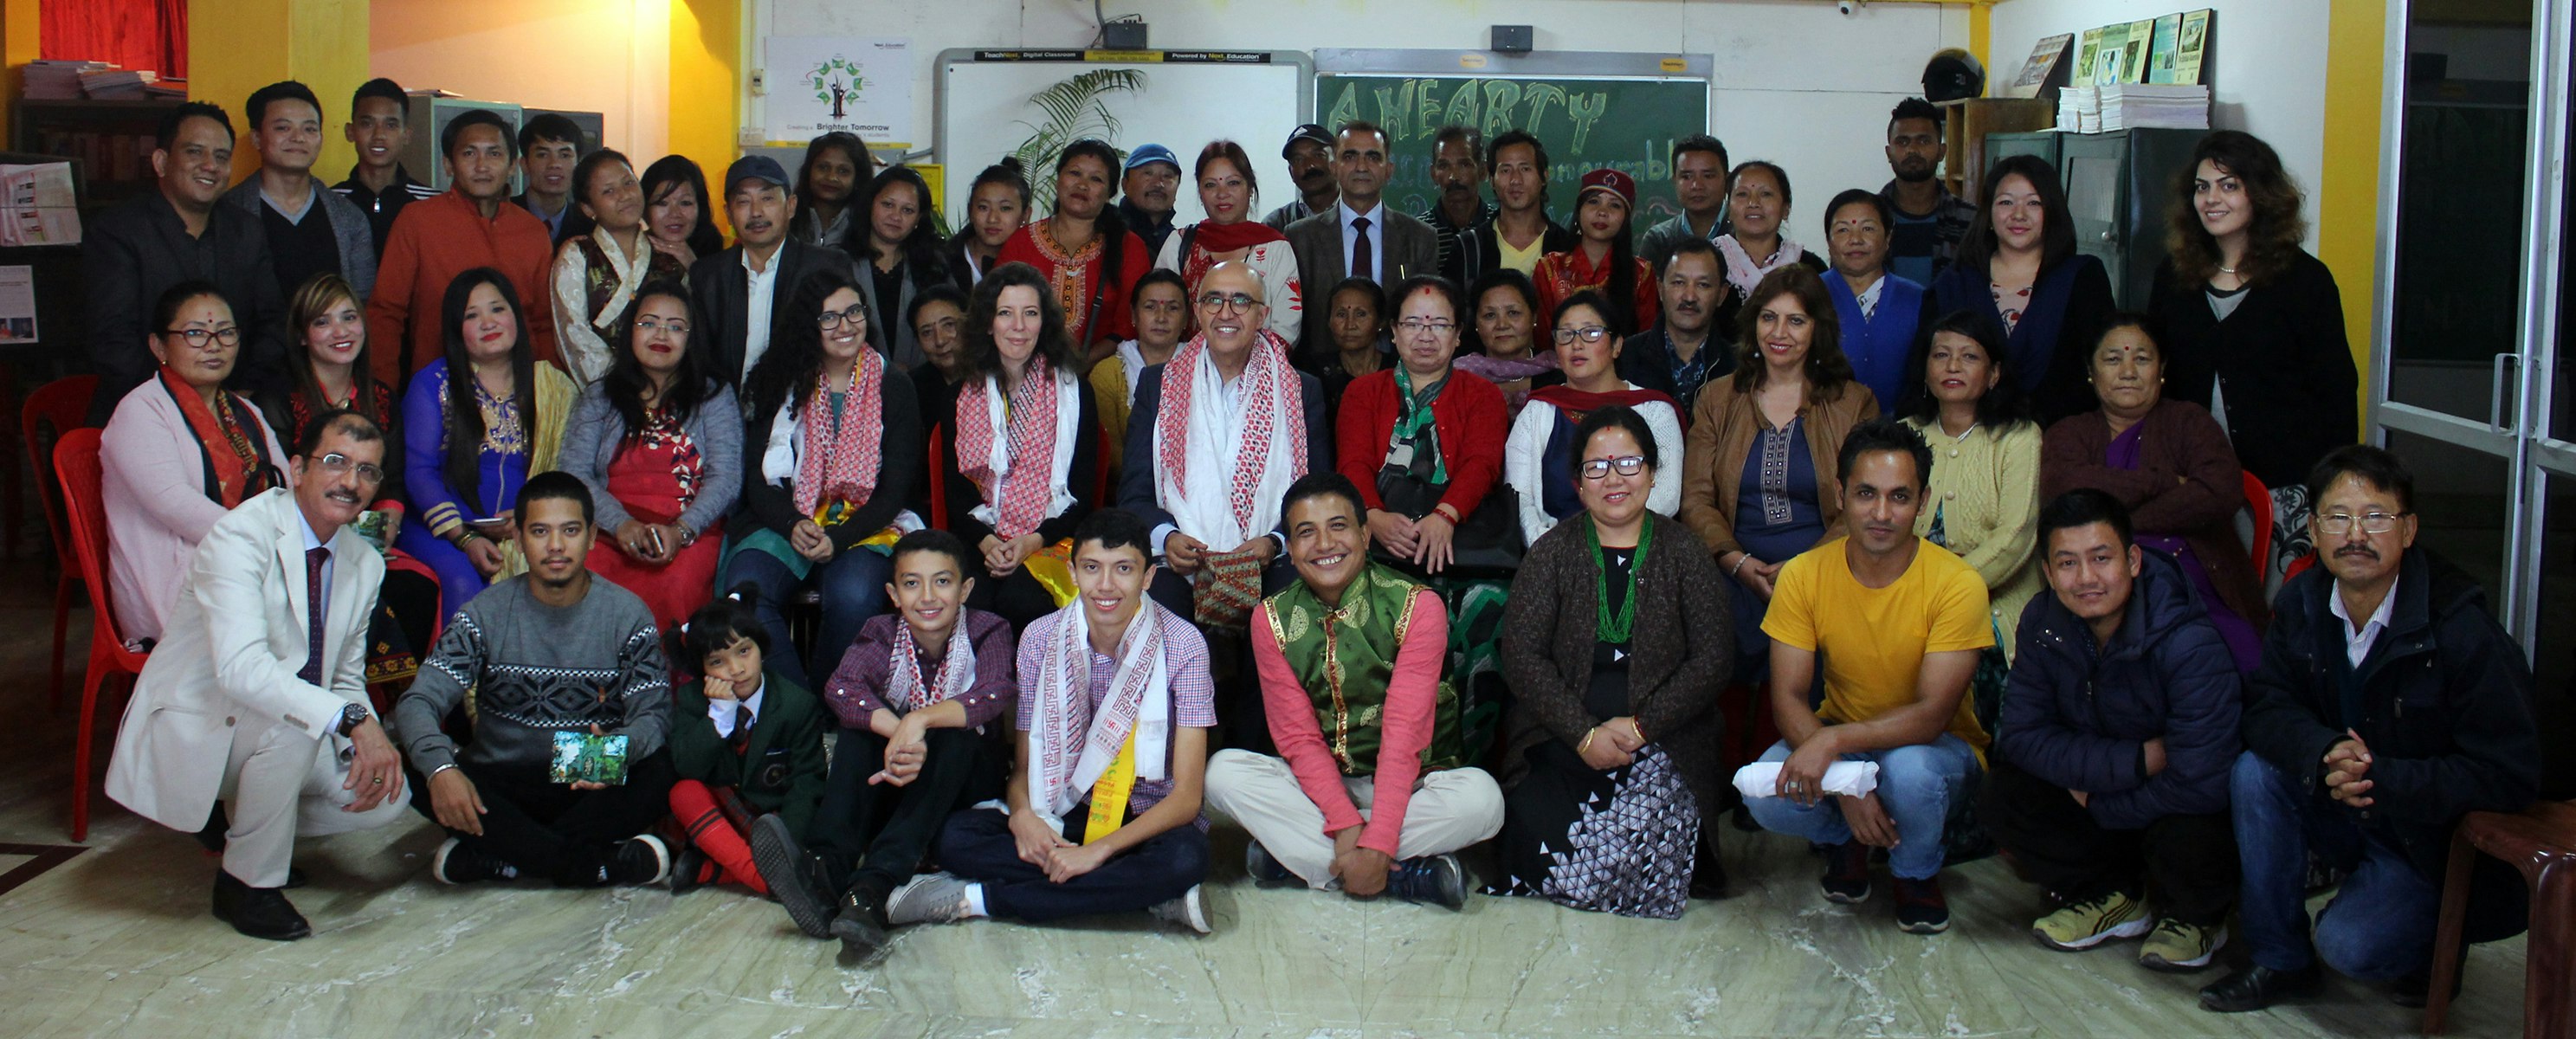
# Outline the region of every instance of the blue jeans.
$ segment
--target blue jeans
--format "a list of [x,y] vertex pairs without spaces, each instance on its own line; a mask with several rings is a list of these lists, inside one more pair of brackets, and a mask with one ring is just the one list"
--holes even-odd
[[[1873,761],[1879,765],[1876,795],[1896,826],[1899,843],[1888,852],[1891,872],[1899,878],[1919,880],[1934,877],[1944,865],[1944,830],[1952,801],[1961,795],[1971,774],[1980,770],[1973,748],[1953,734],[1944,733],[1930,743],[1842,755],[1845,761]],[[1837,798],[1821,798],[1813,807],[1803,807],[1785,797],[1748,798],[1747,809],[1765,830],[1801,837],[1815,844],[1837,845],[1850,842],[1853,833],[1842,815]],[[1792,750],[1784,740],[1775,744],[1759,760],[1765,762],[1786,761]]]
[[[829,676],[865,621],[889,608],[885,587],[892,571],[890,558],[863,546],[836,553],[830,561],[814,566],[801,581],[777,558],[757,549],[736,552],[728,561],[724,584],[750,580],[760,588],[756,610],[771,639],[770,663],[789,679],[819,694],[821,690],[808,675]],[[809,583],[819,589],[821,618],[810,662],[795,653],[784,612],[791,597]]]
[[[2441,890],[2438,882],[2421,874],[2398,848],[2362,831],[2351,813],[2319,790],[2310,794],[2275,766],[2250,751],[2240,754],[2231,777],[2232,815],[2243,871],[2240,916],[2243,936],[2257,965],[2285,971],[2303,969],[2319,958],[2338,972],[2362,981],[2387,981],[2423,971],[2430,963]],[[2350,871],[2334,899],[2316,916],[2312,950],[2304,887],[2310,846],[2325,860]]]

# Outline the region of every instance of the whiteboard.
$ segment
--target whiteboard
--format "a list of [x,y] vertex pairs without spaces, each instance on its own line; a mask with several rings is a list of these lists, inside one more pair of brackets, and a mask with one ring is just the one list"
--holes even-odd
[[[1123,152],[1146,143],[1162,143],[1180,157],[1184,182],[1177,195],[1176,223],[1184,227],[1203,217],[1190,176],[1199,149],[1215,139],[1234,139],[1251,159],[1260,192],[1251,210],[1255,219],[1298,196],[1279,152],[1294,128],[1312,120],[1312,65],[1302,52],[1266,52],[1269,62],[1196,63],[1099,60],[1106,52],[1006,52],[1059,54],[1073,60],[976,60],[977,50],[955,49],[942,52],[938,70],[934,149],[947,174],[946,213],[951,227],[963,227],[970,186],[977,173],[1017,147],[1044,117],[1028,98],[1067,78],[1096,67],[1135,68],[1147,76],[1143,90],[1108,94],[1103,100],[1121,128],[1109,141]],[[1029,170],[1033,178],[1053,175],[1049,168]]]

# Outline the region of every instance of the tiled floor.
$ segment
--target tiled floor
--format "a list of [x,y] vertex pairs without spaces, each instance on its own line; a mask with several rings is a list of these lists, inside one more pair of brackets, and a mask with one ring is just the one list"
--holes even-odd
[[[873,970],[839,966],[829,945],[803,939],[774,907],[735,891],[560,892],[540,887],[454,889],[430,883],[424,864],[438,837],[425,821],[301,845],[314,885],[293,895],[319,933],[285,946],[239,938],[205,911],[214,864],[193,842],[96,797],[91,848],[0,897],[0,1034],[24,1036],[646,1036],[1660,1036],[2397,1035],[2413,1032],[2417,1018],[2361,986],[2337,981],[2322,999],[2247,1016],[2202,1013],[2192,992],[2216,973],[2181,979],[2137,969],[2129,945],[2069,956],[2040,949],[2024,934],[2038,897],[1992,859],[1949,872],[1954,930],[1930,939],[1895,932],[1884,897],[1854,910],[1821,904],[1813,885],[1814,861],[1793,841],[1728,833],[1737,898],[1693,904],[1679,923],[1634,921],[1566,911],[1540,902],[1475,897],[1463,914],[1252,886],[1240,875],[1240,834],[1220,827],[1214,936],[1190,937],[1137,918],[1085,926],[1031,927],[982,922],[905,933]],[[25,551],[0,574],[0,845],[65,844],[73,712],[49,713],[43,691],[51,573]],[[2519,1029],[2523,948],[2519,939],[2475,951],[2455,1034],[2504,1036]],[[0,875],[28,860],[0,854]]]

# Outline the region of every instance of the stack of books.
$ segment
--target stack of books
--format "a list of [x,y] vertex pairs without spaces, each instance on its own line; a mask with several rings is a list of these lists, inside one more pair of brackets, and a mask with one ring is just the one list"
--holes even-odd
[[2102,133],[2132,128],[2162,128],[2205,129],[2209,127],[2210,92],[2208,87],[2194,84],[2182,85],[2111,84],[2098,87],[2098,116]]
[[25,63],[22,96],[31,100],[76,100],[82,97],[81,77],[86,73],[110,71],[115,67],[106,62],[63,60],[39,60]]
[[2060,92],[2056,130],[2092,134],[2139,128],[2205,129],[2209,127],[2210,89],[2204,85],[2107,84],[2095,86],[2069,86]]
[[150,70],[124,70],[111,66],[105,69],[83,72],[78,76],[82,93],[93,99],[142,99],[148,96],[147,85],[157,79],[157,74]]
[[146,83],[143,87],[148,97],[157,100],[184,101],[188,96],[188,85],[185,79],[155,79]]

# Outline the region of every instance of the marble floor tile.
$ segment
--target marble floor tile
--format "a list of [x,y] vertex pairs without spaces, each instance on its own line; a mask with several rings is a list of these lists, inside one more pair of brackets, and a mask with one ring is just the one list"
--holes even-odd
[[[91,849],[0,895],[0,1035],[39,1037],[641,1036],[1064,1039],[1449,1039],[1453,1037],[1888,1036],[2392,1036],[2412,1033],[2419,1018],[2363,986],[2337,980],[2319,1000],[2229,1017],[2198,1011],[2194,992],[2218,972],[2178,977],[2138,969],[2132,943],[2069,956],[2038,947],[2026,933],[2040,896],[1991,859],[1945,873],[1955,925],[1931,938],[1895,931],[1886,889],[1861,907],[1827,906],[1815,892],[1818,862],[1795,840],[1727,833],[1734,898],[1692,903],[1678,922],[1641,921],[1575,912],[1534,900],[1473,897],[1463,912],[1251,885],[1241,871],[1242,834],[1220,826],[1207,902],[1219,930],[1202,938],[1141,918],[1035,927],[985,921],[907,930],[876,965],[843,966],[835,944],[804,939],[774,905],[737,891],[559,891],[540,885],[438,886],[426,874],[439,834],[424,819],[299,845],[312,885],[291,894],[318,934],[288,945],[242,939],[206,912],[215,862],[187,836],[139,821],[94,790]],[[0,699],[0,844],[65,844],[73,713],[47,710],[43,660],[50,582],[40,566],[0,571]],[[2516,940],[2475,949],[2454,1034],[2498,1037],[2519,1031],[2523,942]],[[121,704],[102,705],[99,768]]]

